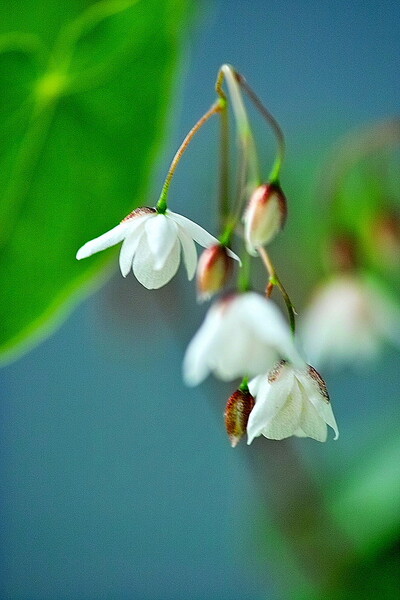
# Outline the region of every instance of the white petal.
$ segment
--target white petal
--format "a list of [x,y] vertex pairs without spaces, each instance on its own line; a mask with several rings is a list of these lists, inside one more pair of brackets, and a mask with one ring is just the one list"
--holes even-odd
[[264,375],[249,383],[249,388],[251,393],[256,396],[256,404],[250,414],[247,426],[248,440],[249,445],[255,437],[262,434],[271,439],[282,439],[293,434],[294,429],[299,420],[301,405],[299,407],[299,398],[295,397],[290,399],[293,394],[294,378],[292,370],[289,368],[282,372],[278,380],[270,384],[268,380],[268,375]]
[[291,393],[284,404],[281,409],[271,421],[267,425],[263,430],[262,433],[266,438],[280,440],[292,436],[299,427],[302,405],[302,400],[300,392],[296,385],[293,388]]
[[[330,401],[324,396],[315,380],[310,376],[308,372],[303,370],[304,371],[296,371],[296,378],[298,379],[300,387],[304,390],[304,397],[306,397],[309,403],[311,403],[317,412],[321,419],[333,429],[335,433],[335,441],[339,436],[338,427],[335,419]],[[322,442],[326,440],[318,440]],[[303,430],[305,428],[301,426]]]
[[178,236],[182,246],[184,262],[187,271],[188,279],[191,280],[193,279],[196,269],[197,263],[197,253],[196,248],[194,242],[191,237],[188,236],[183,228],[179,226]]
[[176,273],[179,265],[180,257],[180,245],[177,238],[175,243],[165,263],[164,267],[160,270],[156,270],[154,266],[154,256],[149,247],[147,240],[147,236],[143,235],[140,242],[133,259],[133,271],[136,277],[141,284],[148,289],[157,289],[169,282]]
[[208,362],[209,354],[218,339],[221,319],[221,314],[218,305],[213,305],[208,312],[202,325],[189,344],[185,354],[183,365],[183,375],[187,385],[194,386],[198,384],[206,378],[210,370]]
[[300,422],[300,429],[306,436],[321,442],[325,442],[327,438],[327,427],[324,419],[318,412],[303,390],[302,392],[303,400]]
[[339,434],[338,428],[333,412],[332,407],[330,403],[328,404],[322,400],[313,396],[309,399],[321,417],[325,422],[328,425],[334,430],[335,434],[334,440],[338,440]]
[[123,222],[107,232],[83,245],[77,252],[76,257],[78,260],[85,258],[114,245],[115,245],[124,239],[129,232],[130,226],[129,222]]
[[154,257],[154,270],[161,270],[164,266],[177,239],[177,231],[178,229],[176,223],[163,214],[156,214],[151,220],[147,221],[145,228],[149,247]]
[[219,243],[218,239],[213,236],[200,226],[192,221],[181,215],[172,212],[167,209],[166,215],[174,221],[184,229],[189,236],[201,246],[206,247]]
[[283,358],[287,359],[297,367],[301,368],[305,366],[305,362],[300,356],[294,344],[292,335],[288,325],[276,305],[271,301],[254,292],[250,292],[240,295],[234,309],[246,319],[247,326],[249,326],[255,331],[255,336],[261,339],[278,352],[278,358]]
[[242,265],[242,261],[241,261],[240,257],[227,247],[226,246],[226,251],[229,257],[230,257],[233,259],[238,261],[240,266]]
[[244,374],[251,376],[266,372],[275,364],[279,357],[275,351],[255,337],[249,331],[246,323],[241,320],[235,307],[236,299],[228,300],[228,304],[223,300],[215,305],[215,309],[219,315],[219,320],[215,328],[215,334],[211,340],[204,358],[210,370],[223,380],[231,380]]
[[242,327],[240,323],[235,323],[224,335],[220,334],[218,340],[219,344],[215,348],[214,352],[209,354],[208,360],[214,371],[222,380],[231,380],[245,374],[251,377],[270,370],[280,357],[273,349],[261,342],[256,337],[252,339],[248,332]]
[[136,228],[136,230],[128,235],[122,244],[119,258],[119,262],[121,273],[125,278],[129,272],[132,268],[133,260],[134,255],[142,237],[144,233],[144,228]]

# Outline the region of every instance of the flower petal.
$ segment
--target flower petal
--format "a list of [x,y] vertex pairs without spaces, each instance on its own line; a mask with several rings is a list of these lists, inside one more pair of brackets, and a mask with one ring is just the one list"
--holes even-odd
[[183,216],[168,210],[166,212],[167,216],[181,226],[190,237],[200,245],[204,247],[207,247],[214,244],[219,244],[219,241],[213,236],[200,226],[194,222]]
[[186,351],[183,363],[183,376],[186,384],[190,386],[195,386],[205,379],[210,371],[210,368],[208,359],[210,355],[210,348],[212,352],[215,346],[218,341],[220,333],[221,313],[218,303],[210,308],[203,323],[189,344]]
[[138,246],[133,259],[133,270],[134,274],[140,283],[148,289],[157,289],[169,282],[176,273],[179,265],[180,257],[180,244],[177,238],[171,251],[166,260],[163,268],[156,270],[154,264],[154,256],[150,249],[146,235],[143,235]]
[[280,440],[292,436],[299,427],[302,407],[302,398],[298,387],[294,385],[290,394],[287,398],[280,411],[276,415],[263,429],[262,434],[266,437],[270,439]]
[[242,266],[242,262],[240,258],[240,257],[227,247],[226,246],[226,251],[229,257],[230,257],[233,259],[238,261],[240,266]]
[[[283,369],[281,375],[278,380],[271,383],[268,380],[268,375],[263,375],[252,380],[249,384],[249,389],[252,395],[255,395],[256,403],[250,414],[247,429],[249,445],[255,437],[262,434],[271,439],[283,439],[283,437],[287,437],[293,433],[293,427],[287,434],[287,427],[290,430],[292,421],[299,420],[301,406],[297,410],[293,412],[293,406],[290,404],[289,397],[292,392],[294,384],[294,377],[291,369]],[[295,407],[297,407],[296,401],[295,397]]]
[[[327,396],[323,394],[316,381],[310,376],[308,372],[303,370],[304,371],[296,371],[296,377],[299,382],[300,387],[304,390],[304,397],[307,399],[308,403],[311,403],[317,412],[321,419],[333,429],[335,433],[335,440],[338,439],[339,435],[338,427],[333,413],[332,406]],[[304,429],[303,424],[300,428]],[[326,440],[318,440],[322,442]]]
[[176,223],[163,214],[155,214],[153,219],[147,221],[145,227],[148,245],[154,257],[154,270],[162,270],[177,239],[177,231],[178,229]]
[[144,233],[144,229],[140,228],[141,229],[136,228],[136,230],[128,235],[122,244],[119,259],[119,263],[121,272],[124,277],[126,277],[132,267],[133,262],[133,258],[137,248]]
[[124,239],[130,230],[131,224],[128,222],[123,222],[107,232],[83,245],[77,252],[76,257],[79,260],[90,256],[95,253],[99,252],[118,243]]
[[314,406],[317,411],[326,424],[330,426],[335,433],[334,441],[338,439],[339,435],[338,427],[334,416],[332,406],[329,402],[329,404],[314,396],[310,396],[310,401]]
[[191,237],[190,238],[182,227],[178,227],[178,236],[182,246],[184,262],[187,271],[188,279],[191,280],[193,279],[196,269],[197,263],[197,253],[196,248],[194,242]]
[[[297,367],[304,368],[305,364],[294,344],[291,332],[279,309],[271,300],[265,298],[254,292],[248,292],[239,296],[234,308],[238,313],[238,318],[246,320],[247,327],[251,327],[254,331],[255,337],[270,345],[277,353],[279,358],[283,358],[287,359]],[[273,366],[270,364],[267,369]]]
[[306,436],[321,442],[325,442],[327,438],[327,428],[325,420],[319,413],[307,395],[304,389],[301,390],[303,400],[300,421],[300,429]]

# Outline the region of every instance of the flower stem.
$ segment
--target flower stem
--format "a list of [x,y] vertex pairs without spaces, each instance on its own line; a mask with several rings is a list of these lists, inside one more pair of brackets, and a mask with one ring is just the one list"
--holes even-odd
[[240,73],[236,72],[235,75],[238,82],[273,130],[277,140],[278,146],[277,155],[270,174],[269,179],[270,183],[278,184],[280,172],[285,156],[285,140],[283,132],[278,122],[263,104],[257,95],[249,85],[244,77]]
[[281,293],[287,308],[288,313],[290,322],[290,325],[293,335],[295,334],[295,316],[296,312],[288,294],[282,283],[270,258],[266,250],[261,246],[257,248],[257,249],[264,264],[269,274],[269,282],[267,288],[267,296],[269,297],[272,292],[273,286],[277,286]]
[[229,120],[228,116],[227,103],[226,99],[220,97],[223,102],[223,106],[220,111],[220,170],[219,193],[219,209],[220,229],[226,227],[229,216]]
[[250,272],[250,256],[246,251],[242,258],[242,265],[238,273],[237,285],[239,292],[246,292],[251,289]]
[[192,128],[186,136],[174,157],[172,161],[162,188],[160,196],[156,206],[157,211],[160,213],[165,213],[167,206],[167,199],[169,187],[173,176],[179,163],[181,158],[194,136],[199,130],[213,115],[218,113],[225,108],[225,100],[219,98]]
[[241,391],[245,392],[249,392],[248,384],[249,380],[248,377],[244,376],[238,389]]
[[248,186],[252,189],[258,185],[259,179],[259,173],[257,157],[254,140],[244,104],[239,84],[238,83],[235,70],[231,65],[225,64],[219,70],[215,86],[216,91],[219,97],[226,100],[226,95],[222,88],[224,80],[226,81],[231,101],[238,132],[240,142],[249,174],[248,175]]

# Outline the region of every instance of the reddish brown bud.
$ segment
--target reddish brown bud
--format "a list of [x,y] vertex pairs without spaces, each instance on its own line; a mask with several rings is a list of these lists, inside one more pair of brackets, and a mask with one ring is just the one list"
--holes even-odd
[[327,256],[329,267],[340,272],[349,272],[358,267],[357,244],[353,236],[349,234],[342,234],[336,236],[331,242],[328,251],[328,256]]
[[236,446],[246,431],[247,424],[250,413],[254,406],[255,400],[249,391],[243,391],[238,389],[229,399],[227,403],[224,416],[225,420],[226,428],[232,447]]
[[379,257],[380,261],[390,268],[398,268],[400,261],[400,214],[393,209],[389,209],[376,217],[372,226],[372,239],[374,243],[374,250]]
[[233,268],[233,258],[235,255],[223,245],[217,244],[205,249],[202,253],[199,260],[197,270],[197,286],[199,298],[203,300],[208,298],[223,288],[231,276]]
[[251,195],[244,217],[245,231],[245,238],[248,251],[253,255],[257,254],[256,249],[269,243],[283,227],[285,223],[287,215],[287,204],[286,199],[279,185],[271,183],[267,183],[256,188]]

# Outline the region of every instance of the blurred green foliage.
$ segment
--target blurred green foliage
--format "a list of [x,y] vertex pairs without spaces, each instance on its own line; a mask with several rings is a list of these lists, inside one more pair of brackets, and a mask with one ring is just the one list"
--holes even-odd
[[68,2],[28,0],[22,4],[12,3],[3,4],[0,28],[0,179],[0,285],[2,292],[0,302],[0,358],[7,360],[25,349],[51,325],[83,286],[93,282],[110,258],[109,254],[78,263],[75,258],[76,251],[83,243],[116,225],[131,209],[148,202],[146,193],[156,154],[162,141],[188,8],[187,0],[103,0],[99,2],[72,0]]

